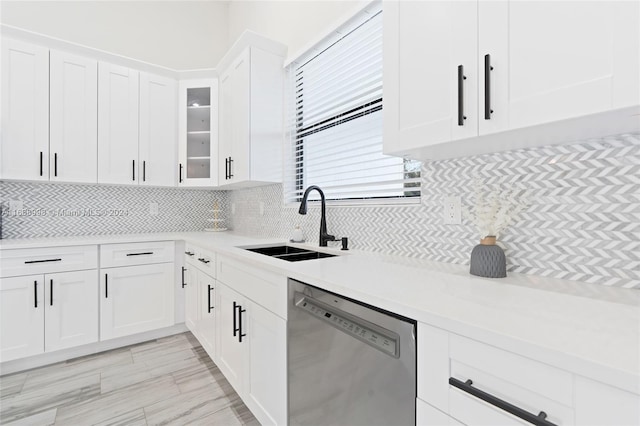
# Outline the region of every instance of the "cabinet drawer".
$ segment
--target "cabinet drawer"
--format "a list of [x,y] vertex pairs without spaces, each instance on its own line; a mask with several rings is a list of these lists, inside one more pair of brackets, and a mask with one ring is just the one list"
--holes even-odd
[[453,385],[449,386],[449,414],[466,424],[513,424],[528,423],[494,405],[503,401],[537,416],[542,410],[546,413],[548,421],[560,425],[574,424],[573,401],[573,379],[570,373],[506,351],[456,335],[451,334],[449,341],[450,376],[462,383],[471,380],[473,389],[481,391],[489,395],[490,402],[470,393],[471,389],[461,389]]
[[192,244],[186,243],[185,246],[184,258],[186,263],[195,264],[197,264],[197,247],[193,246]]
[[0,250],[0,276],[5,277],[48,273],[79,270],[96,269],[98,265],[98,249],[96,245],[90,245],[86,246],[54,247],[4,250]]
[[115,244],[100,245],[100,264],[102,268],[116,267],[158,263],[173,262],[175,257],[173,241],[162,241],[158,242],[131,243]]
[[204,272],[212,278],[216,278],[216,260],[215,253],[201,248],[196,248],[195,253],[196,253],[194,262],[193,263],[197,268]]
[[218,280],[241,294],[274,313],[285,319],[287,318],[287,278],[278,274],[263,270],[259,268],[254,268],[235,260],[219,256],[217,263],[217,274]]

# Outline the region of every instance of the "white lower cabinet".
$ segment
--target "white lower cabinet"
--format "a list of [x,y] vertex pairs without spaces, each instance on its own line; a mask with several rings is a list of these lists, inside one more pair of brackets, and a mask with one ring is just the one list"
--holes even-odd
[[197,271],[197,281],[198,304],[197,309],[199,313],[195,328],[197,335],[199,341],[207,353],[213,358],[215,353],[215,293],[217,285],[215,279],[206,274],[201,271]]
[[218,282],[217,292],[218,302],[217,334],[218,338],[218,365],[223,373],[261,424],[266,425],[272,424],[283,425],[287,423],[287,392],[286,379],[287,375],[286,336],[286,321],[223,284]]
[[100,332],[101,340],[105,340],[144,332],[174,325],[174,312],[173,263],[161,263],[133,266],[101,269],[100,284]]
[[418,398],[416,401],[416,426],[461,426],[462,424],[453,418]]
[[640,425],[640,395],[629,392],[601,383],[582,377],[576,377],[575,383],[576,425],[615,425],[619,426],[628,425]]
[[184,266],[183,277],[183,287],[185,294],[185,323],[188,329],[195,335],[197,332],[196,327],[199,317],[200,312],[198,308],[198,299],[197,270],[188,263]]
[[81,271],[14,277],[0,279],[0,361],[2,362],[95,342],[98,340],[97,294],[98,288],[96,270]]

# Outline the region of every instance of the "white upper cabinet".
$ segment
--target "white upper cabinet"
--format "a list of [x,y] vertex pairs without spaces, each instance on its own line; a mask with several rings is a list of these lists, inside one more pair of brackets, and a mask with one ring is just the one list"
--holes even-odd
[[49,50],[46,48],[3,37],[2,42],[2,122],[0,150],[0,179],[49,180],[48,162],[49,154],[48,124],[49,116]]
[[177,85],[175,80],[142,72],[140,72],[140,99],[138,180],[141,185],[175,186],[177,173],[177,130],[176,125],[177,103]]
[[558,143],[640,130],[640,10],[640,3],[621,1],[475,1],[384,2],[384,149],[386,153],[423,159],[440,159]]
[[82,57],[52,50],[50,54],[50,154],[49,159],[50,180],[55,181],[96,183],[97,179],[97,61]]
[[216,79],[181,80],[179,92],[179,164],[178,168],[179,176],[179,185],[187,187],[194,186],[217,186],[218,182],[218,83]]
[[466,1],[436,2],[429,1],[403,1],[384,3],[384,129],[385,151],[391,152],[477,135],[477,49],[475,40],[477,36],[477,3]]
[[[486,78],[485,73],[489,74],[489,108],[495,111],[485,119],[485,89],[480,91],[480,107],[483,117],[480,121],[480,134],[518,128],[635,105],[639,103],[639,39],[639,2],[609,1],[543,1],[479,1],[479,48],[481,80]],[[490,66],[483,66],[486,54],[490,60]]]
[[223,70],[220,76],[220,107],[219,118],[220,128],[219,151],[219,186],[244,187],[282,181],[283,108],[283,52],[276,45],[271,51],[250,44],[239,51],[232,50],[223,61]]
[[139,178],[138,167],[138,140],[139,72],[125,67],[100,62],[98,77],[98,182],[114,184],[136,184]]

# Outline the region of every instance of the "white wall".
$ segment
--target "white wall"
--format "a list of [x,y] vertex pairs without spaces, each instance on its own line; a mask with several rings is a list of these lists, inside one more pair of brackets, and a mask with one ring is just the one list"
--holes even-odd
[[229,4],[229,40],[232,44],[246,28],[285,44],[289,47],[288,54],[290,58],[300,54],[317,42],[358,10],[370,2],[361,0],[296,0],[290,1],[258,0],[232,0]]
[[0,1],[0,22],[76,43],[178,70],[214,68],[228,47],[228,2],[224,1],[4,1]]

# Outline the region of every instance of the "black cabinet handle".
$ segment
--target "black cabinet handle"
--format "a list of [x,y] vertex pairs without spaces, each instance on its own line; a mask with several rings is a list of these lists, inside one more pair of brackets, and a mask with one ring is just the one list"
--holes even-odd
[[236,337],[239,330],[236,325],[237,321],[237,315],[236,313],[239,306],[234,300],[233,305],[233,336]]
[[53,306],[53,279],[50,279],[50,306]]
[[210,263],[210,260],[206,260],[203,258],[199,258],[197,259],[203,263],[207,264]]
[[183,167],[181,163],[179,163],[179,183],[182,183],[183,179],[182,178],[182,171]]
[[135,181],[135,160],[133,160],[132,163],[132,180]]
[[233,161],[232,157],[229,157],[229,179],[233,178],[234,176],[232,172],[232,166],[234,159]]
[[48,259],[40,260],[26,261],[23,263],[28,264],[44,263],[49,262],[55,262],[62,261],[62,259],[61,258],[58,258],[54,259]]
[[153,252],[142,252],[138,253],[127,253],[126,256],[133,256],[148,255],[152,255],[155,253]]
[[238,305],[238,311],[239,311],[238,315],[239,319],[238,318],[239,327],[238,325],[239,337],[239,342],[242,343],[243,339],[241,339],[247,335],[243,333],[242,320],[242,313],[246,312],[246,310],[242,309],[242,305]]
[[181,277],[182,275],[181,284],[182,288],[184,288],[186,284],[185,281],[185,273],[186,269],[185,267],[181,267]]
[[225,180],[228,180],[229,178],[229,159],[227,158],[225,158]]
[[105,274],[105,298],[108,298],[108,274]]
[[459,65],[457,69],[458,76],[458,125],[463,127],[465,118],[464,114],[464,81],[465,79],[463,65]]
[[484,57],[484,108],[484,116],[485,120],[491,119],[491,114],[494,112],[491,108],[491,89],[490,91],[491,83],[491,72],[494,68],[491,66],[491,62],[490,55],[487,53]]
[[37,281],[38,280],[34,281],[34,307],[36,308],[38,307],[37,292]]
[[57,153],[54,153],[54,176],[57,177]]
[[43,153],[41,150],[39,159],[40,163],[40,176],[43,176]]
[[546,420],[547,414],[543,411],[536,415],[520,408],[492,395],[485,392],[472,386],[473,382],[471,379],[463,382],[450,376],[449,380],[449,384],[486,402],[532,424],[539,426],[557,426],[557,425]]
[[193,252],[185,251],[185,254],[191,257],[195,255],[194,254]]
[[211,313],[211,311],[213,308],[211,305],[211,292],[213,289],[214,288],[210,285],[208,285],[208,313]]
[[143,161],[143,182],[147,181],[146,180],[146,161]]

